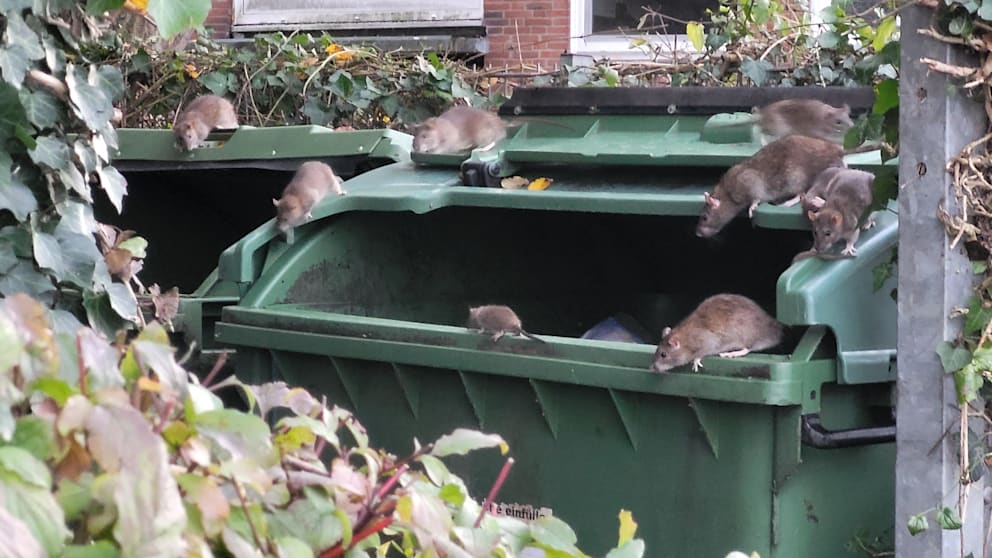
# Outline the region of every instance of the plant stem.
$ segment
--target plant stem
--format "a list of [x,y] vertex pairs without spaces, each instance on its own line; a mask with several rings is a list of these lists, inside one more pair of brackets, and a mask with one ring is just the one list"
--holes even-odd
[[77,359],[77,363],[79,371],[79,386],[81,394],[88,397],[88,394],[86,386],[86,369],[83,356],[83,352],[81,344],[81,334],[77,334],[76,339]]
[[208,375],[201,381],[201,385],[208,388],[226,362],[229,352],[222,352],[215,363]]
[[245,518],[250,528],[257,547],[264,552],[267,552],[267,546],[260,537],[249,512],[244,494],[244,489],[233,474],[231,478],[243,510],[245,514]]
[[[353,538],[352,543],[349,548],[353,547],[361,541],[368,537],[381,531],[390,525],[393,521],[392,517],[385,517],[359,531]],[[336,558],[343,555],[346,550],[339,542],[337,545],[319,555],[318,558]]]
[[507,459],[491,489],[483,503],[482,507],[473,527],[478,528],[487,511],[488,507],[494,500],[514,463],[514,459],[512,457]]

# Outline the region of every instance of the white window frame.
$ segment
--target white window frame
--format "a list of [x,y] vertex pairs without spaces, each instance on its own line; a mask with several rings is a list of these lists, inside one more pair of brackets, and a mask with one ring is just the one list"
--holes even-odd
[[[591,55],[598,58],[602,57],[614,60],[645,60],[650,57],[643,49],[631,48],[631,40],[644,35],[640,34],[623,35],[619,34],[612,35],[604,34],[592,35],[592,0],[570,0],[570,49],[571,53]],[[661,46],[664,51],[672,52],[673,47],[677,47],[679,52],[692,54],[697,52],[685,34],[655,35],[650,35],[650,42],[656,46]]]

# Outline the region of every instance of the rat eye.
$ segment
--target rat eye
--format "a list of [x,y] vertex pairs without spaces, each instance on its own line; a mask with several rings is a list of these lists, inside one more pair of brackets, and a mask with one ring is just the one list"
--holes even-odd
[[708,221],[708,216],[707,214],[703,214],[701,217],[701,221],[705,222]]
[[831,231],[827,231],[823,234],[828,237],[832,236],[832,232]]
[[660,355],[661,358],[667,358],[667,353],[665,352],[661,352]]

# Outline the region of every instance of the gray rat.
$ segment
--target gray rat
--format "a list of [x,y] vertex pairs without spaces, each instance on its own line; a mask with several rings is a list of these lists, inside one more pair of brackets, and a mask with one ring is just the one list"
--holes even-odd
[[307,161],[300,166],[289,183],[285,188],[280,199],[272,199],[273,203],[277,210],[277,226],[280,232],[284,233],[311,218],[311,209],[330,192],[340,195],[345,193],[341,186],[341,181],[326,163],[315,161]]
[[512,309],[504,305],[485,305],[469,308],[469,327],[477,329],[484,334],[493,334],[492,341],[497,341],[505,335],[522,335],[539,342],[545,343],[545,341],[536,336],[529,333],[523,329],[521,320]]
[[177,116],[173,129],[178,147],[183,151],[188,151],[203,145],[211,130],[216,129],[233,129],[239,126],[236,113],[232,104],[225,98],[215,95],[208,94],[197,97],[184,109]]
[[754,111],[754,115],[748,121],[726,125],[730,126],[739,126],[745,124],[757,124],[763,133],[762,144],[766,143],[766,136],[777,139],[791,135],[798,135],[818,138],[835,143],[843,143],[844,135],[854,124],[850,116],[850,107],[846,104],[841,107],[835,107],[816,99],[786,99],[772,103]]
[[478,148],[487,149],[506,136],[506,124],[495,114],[481,109],[465,106],[453,106],[439,116],[430,118],[416,126],[414,131],[413,148],[414,152],[431,153],[456,153]]
[[657,348],[651,370],[661,372],[692,362],[692,371],[697,371],[702,365],[702,358],[716,354],[724,358],[742,357],[750,352],[774,347],[782,341],[784,330],[783,325],[765,312],[762,308],[749,298],[734,294],[718,294],[705,299],[694,311],[674,328],[665,328]]
[[872,188],[875,175],[861,170],[832,168],[824,171],[817,177],[809,191],[803,195],[802,203],[811,222],[814,234],[814,245],[813,250],[797,255],[795,262],[802,257],[816,256],[834,260],[828,252],[835,244],[842,241],[846,243],[845,248],[840,252],[842,256],[854,256],[858,253],[855,244],[862,229],[868,230],[875,222],[870,215],[861,223],[862,217],[873,201]]
[[697,236],[707,238],[716,234],[740,212],[747,206],[749,218],[759,203],[791,198],[782,205],[793,205],[799,201],[799,195],[808,189],[816,176],[829,167],[844,167],[844,151],[840,145],[822,139],[793,135],[775,141],[763,147],[751,157],[733,166],[721,177],[712,194],[704,193],[705,207],[696,228]]

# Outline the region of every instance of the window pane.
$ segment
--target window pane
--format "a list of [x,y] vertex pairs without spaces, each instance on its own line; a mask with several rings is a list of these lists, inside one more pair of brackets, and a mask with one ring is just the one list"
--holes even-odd
[[[705,9],[715,9],[719,4],[718,0],[592,0],[592,31],[596,34],[619,34],[618,29],[635,30],[639,20],[645,12],[642,6],[647,6],[659,13],[674,19],[684,21],[706,21]],[[667,18],[662,21],[668,28],[655,30],[660,33],[679,34],[685,33],[685,24]],[[645,27],[659,25],[663,23],[654,18],[648,18]]]

